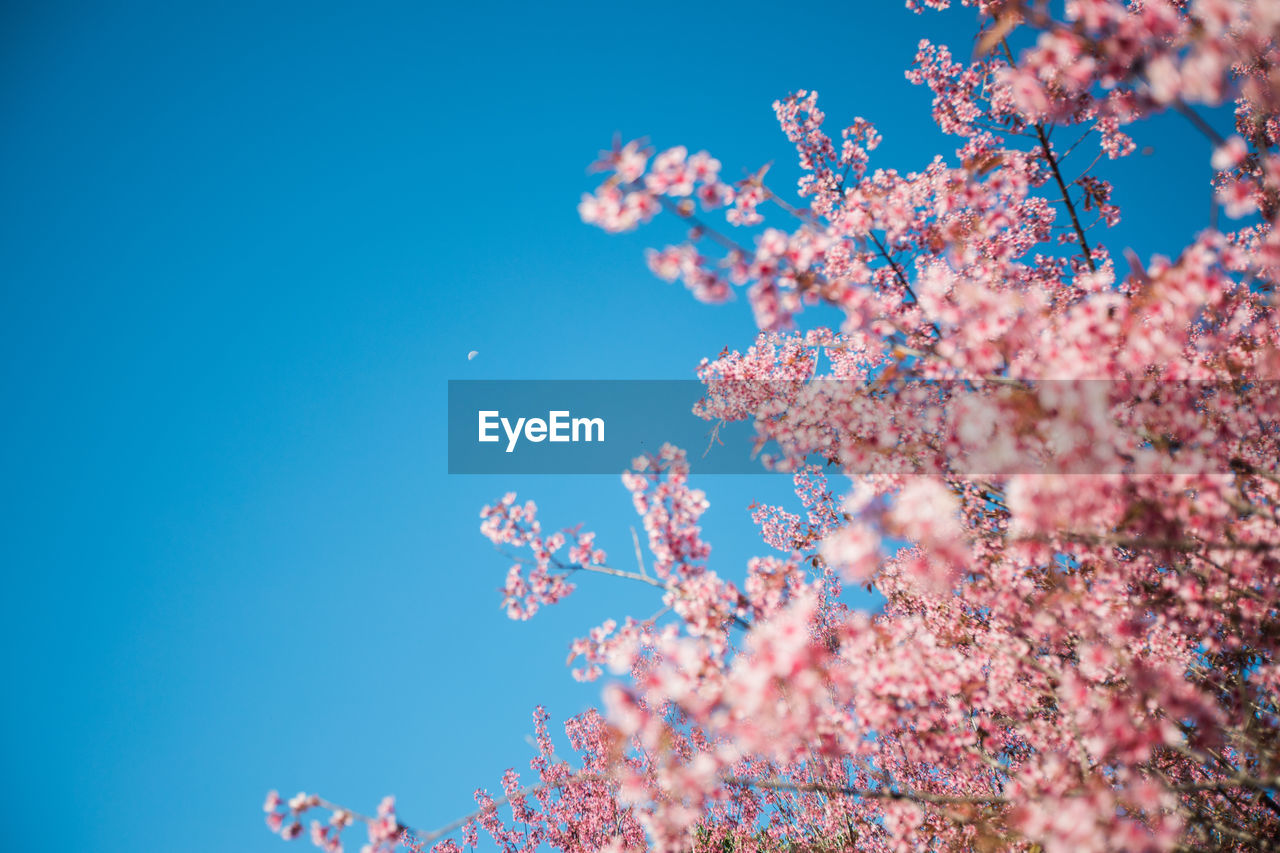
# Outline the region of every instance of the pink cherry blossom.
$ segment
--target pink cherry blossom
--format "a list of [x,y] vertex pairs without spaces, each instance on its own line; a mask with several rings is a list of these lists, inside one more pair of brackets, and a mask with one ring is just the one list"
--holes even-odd
[[1239,167],[1244,161],[1248,153],[1248,149],[1244,140],[1238,135],[1232,135],[1221,145],[1216,148],[1211,159],[1211,164],[1214,169],[1223,170]]

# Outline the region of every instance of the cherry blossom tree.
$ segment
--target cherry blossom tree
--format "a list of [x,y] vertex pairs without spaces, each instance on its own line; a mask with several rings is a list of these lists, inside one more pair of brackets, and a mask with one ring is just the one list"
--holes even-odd
[[[1280,431],[1280,337],[1274,289],[1280,262],[1280,3],[1275,0],[1071,0],[1061,5],[965,0],[979,15],[975,41],[960,52],[922,40],[907,79],[931,92],[933,120],[957,148],[906,174],[872,165],[880,134],[864,118],[829,132],[815,92],[798,91],[773,106],[804,174],[794,195],[768,183],[767,168],[731,183],[710,153],[618,143],[595,164],[605,179],[578,207],[585,222],[616,233],[662,218],[679,223],[687,239],[648,254],[653,273],[712,303],[746,295],[762,333],[752,348],[702,361],[703,418],[752,421],[765,464],[794,478],[796,506],[756,506],[764,555],[750,561],[741,587],[713,571],[698,522],[708,503],[679,448],[637,459],[622,479],[645,530],[634,560],[611,561],[591,532],[544,529],[535,504],[509,494],[482,511],[482,534],[515,558],[503,588],[508,616],[525,620],[565,597],[588,572],[653,587],[655,616],[599,625],[570,648],[575,678],[608,678],[601,707],[565,722],[572,756],[556,755],[544,710],[535,713],[537,753],[525,778],[509,770],[499,798],[477,790],[478,812],[432,833],[403,826],[390,799],[368,817],[304,794],[265,802],[271,829],[337,852],[345,827],[363,822],[371,850],[462,850],[486,834],[503,850],[1205,850],[1280,850]],[[1205,136],[1217,207],[1212,221],[1173,259],[1112,252],[1104,236],[1122,215],[1096,165],[1124,159],[1136,148],[1125,128],[1172,110]],[[850,609],[841,592],[852,582],[879,591],[882,610]],[[805,310],[823,303],[839,312],[839,328],[805,326]],[[1202,112],[1234,103],[1234,127],[1217,128]],[[908,7],[945,9],[949,0],[909,0]]]

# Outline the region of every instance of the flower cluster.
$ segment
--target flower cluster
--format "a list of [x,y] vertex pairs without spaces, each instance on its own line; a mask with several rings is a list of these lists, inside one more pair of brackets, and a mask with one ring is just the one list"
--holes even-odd
[[[555,532],[544,537],[538,521],[536,503],[529,501],[522,505],[516,504],[516,493],[507,493],[498,503],[482,508],[482,533],[496,545],[516,547],[528,552],[533,566],[526,571],[525,562],[517,562],[511,566],[505,582],[503,605],[511,619],[531,618],[541,606],[556,603],[571,593],[575,586],[566,579],[568,573],[583,565],[603,563],[607,559],[604,551],[594,547],[594,534],[571,530]],[[568,564],[556,556],[571,539],[574,543],[568,550]]]
[[[376,817],[361,815],[329,803],[317,795],[300,792],[285,803],[276,791],[270,791],[263,806],[268,827],[286,840],[294,840],[306,835],[314,845],[326,853],[341,853],[344,849],[341,838],[344,831],[356,823],[363,823],[367,829],[367,843],[360,847],[361,853],[393,853],[402,842],[404,829],[396,819],[394,798],[387,796],[379,804]],[[311,819],[308,830],[304,830],[303,815],[318,808],[329,811],[328,820]]]

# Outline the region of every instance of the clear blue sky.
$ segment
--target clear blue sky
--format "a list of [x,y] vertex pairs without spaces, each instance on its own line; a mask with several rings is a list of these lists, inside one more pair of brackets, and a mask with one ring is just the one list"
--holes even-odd
[[[955,148],[931,132],[927,95],[901,78],[923,33],[968,50],[972,14],[914,17],[889,0],[874,4],[352,4],[298,3],[4,4],[0,58],[0,369],[4,595],[0,599],[6,685],[0,728],[5,835],[13,849],[279,851],[258,810],[265,789],[312,790],[359,808],[395,792],[404,820],[428,829],[469,811],[474,786],[496,787],[505,766],[526,767],[531,710],[543,701],[557,722],[588,705],[598,688],[576,686],[561,666],[568,640],[608,616],[656,610],[650,592],[600,581],[531,623],[509,623],[497,608],[505,563],[477,533],[479,506],[511,487],[540,500],[549,523],[588,521],[615,554],[629,554],[630,502],[615,478],[447,477],[443,410],[447,378],[685,378],[700,357],[753,339],[746,303],[710,309],[646,273],[639,250],[677,236],[664,226],[613,239],[577,221],[576,197],[593,184],[583,170],[615,132],[717,153],[731,178],[771,160],[792,176],[795,158],[774,123],[770,102],[799,87],[817,88],[835,128],[859,114],[878,123],[886,139],[876,162],[909,170]],[[1208,145],[1170,120],[1138,136],[1157,155],[1133,160],[1140,181],[1117,194],[1127,220],[1111,243],[1172,252],[1205,220],[1209,204],[1186,206],[1185,186],[1205,186]],[[705,523],[720,573],[737,578],[752,547],[747,501],[786,492],[780,480],[724,477],[704,482],[713,503]]]

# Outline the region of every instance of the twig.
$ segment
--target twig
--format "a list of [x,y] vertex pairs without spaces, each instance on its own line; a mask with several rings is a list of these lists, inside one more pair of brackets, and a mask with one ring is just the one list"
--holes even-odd
[[920,791],[885,788],[861,788],[820,783],[804,783],[775,779],[754,779],[730,775],[723,780],[727,784],[781,791],[807,792],[835,794],[873,799],[922,802],[937,805],[1002,805],[1009,801],[1004,797],[978,797],[939,795]]
[[513,799],[528,797],[543,791],[559,789],[583,782],[607,782],[607,778],[595,773],[581,773],[557,782],[545,782],[525,787],[511,795],[502,796],[494,800],[489,804],[444,826],[426,833],[419,833],[407,827],[402,827],[402,837],[415,842],[428,843],[451,833],[489,812],[503,805],[509,804]]
[[[1036,133],[1044,157],[1057,184],[1084,254],[1086,262],[1091,272],[1096,272],[1096,265],[1094,261],[1074,205],[1070,197],[1069,192],[1051,148],[1048,137],[1042,124],[1037,122],[1032,125]],[[1001,43],[1003,50],[1010,65],[1016,67],[1017,63],[1013,56],[1006,39],[1002,39]]]
[[1212,142],[1219,147],[1225,144],[1226,140],[1211,124],[1196,112],[1179,97],[1174,103],[1174,109],[1185,117]]
[[631,525],[630,530],[633,541],[637,563],[641,574],[645,577],[649,577],[644,564],[641,548],[635,528]]
[[1261,553],[1280,549],[1280,543],[1258,542],[1209,542],[1186,539],[1114,537],[1092,534],[1067,532],[1053,536],[1031,536],[1019,537],[1012,541],[1033,542],[1051,544],[1055,541],[1077,544],[1116,547],[1128,550],[1157,550],[1186,552],[1209,551],[1239,551]]

